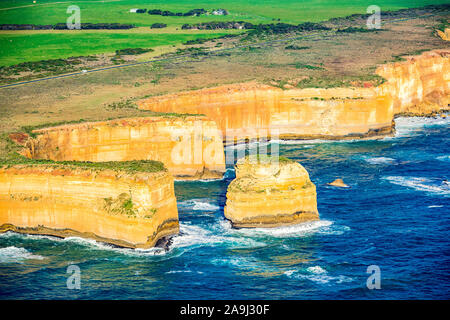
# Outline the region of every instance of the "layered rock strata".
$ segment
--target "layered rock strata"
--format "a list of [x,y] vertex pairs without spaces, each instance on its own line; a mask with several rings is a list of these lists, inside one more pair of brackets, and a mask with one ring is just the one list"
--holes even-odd
[[178,233],[179,227],[177,209],[172,176],[166,171],[150,173],[128,173],[121,171],[84,169],[75,167],[70,168],[57,165],[19,165],[0,168],[0,232],[11,231],[30,234],[49,235],[60,237],[77,236],[131,248],[152,248],[160,238]]
[[34,131],[35,137],[28,140],[23,153],[26,157],[34,159],[49,159],[57,161],[89,161],[93,162],[114,161],[145,160],[154,160],[161,161],[175,177],[182,179],[204,179],[221,178],[225,170],[224,152],[221,134],[215,123],[201,116],[189,116],[187,117],[147,117],[75,124],[46,128]]
[[444,110],[449,110],[450,82],[450,65],[449,61],[450,55],[450,50],[434,50],[436,51],[426,52],[419,56],[413,56],[405,57],[406,61],[397,62],[381,66],[375,72],[387,80],[387,81],[375,89],[379,95],[387,95],[393,97],[393,106],[395,114],[409,115],[431,115]]
[[198,90],[151,98],[138,102],[139,108],[161,112],[185,112],[205,114],[211,119],[216,121],[225,138],[238,140],[263,136],[275,136],[282,139],[311,138],[335,138],[377,136],[391,133],[393,116],[392,101],[390,97],[377,95],[373,89],[366,88],[300,89],[283,90],[272,86],[253,83],[245,83]]
[[324,89],[316,88],[283,90],[279,88],[255,83],[236,84],[153,97],[138,102],[139,108],[161,112],[203,113],[216,122],[227,140],[239,140],[264,136],[285,139],[301,139],[318,138],[333,139],[375,137],[392,134],[394,129],[393,118],[395,114],[412,115],[430,115],[448,109],[450,81],[449,66],[449,50],[435,50],[418,56],[406,57],[406,61],[387,64],[379,67],[376,72],[387,81],[377,88],[338,88]]
[[266,227],[276,227],[285,225],[296,224],[308,221],[320,220],[317,209],[316,190],[315,186],[310,180],[308,173],[304,167],[297,163],[290,160],[281,158],[279,162],[275,162],[274,158],[258,159],[250,156],[239,160],[236,166],[236,177],[230,184],[227,191],[227,198],[224,210],[225,217],[231,221],[233,226],[239,228]]

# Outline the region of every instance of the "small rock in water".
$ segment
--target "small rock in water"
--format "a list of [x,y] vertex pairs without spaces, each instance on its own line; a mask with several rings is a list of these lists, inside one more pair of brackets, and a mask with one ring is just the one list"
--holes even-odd
[[344,183],[342,179],[337,179],[335,180],[332,182],[327,184],[331,186],[346,188],[349,188],[349,186]]

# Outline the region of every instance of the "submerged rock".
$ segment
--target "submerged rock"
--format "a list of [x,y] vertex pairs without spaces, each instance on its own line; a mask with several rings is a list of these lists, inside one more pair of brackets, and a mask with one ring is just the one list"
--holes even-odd
[[227,199],[224,211],[225,217],[231,221],[234,227],[242,228],[261,227],[274,227],[299,223],[307,221],[319,220],[319,215],[317,209],[316,190],[315,186],[310,180],[308,173],[305,168],[298,163],[285,158],[276,159],[267,157],[267,158],[246,157],[238,161],[236,167],[236,178],[230,184],[227,191]]
[[327,184],[331,186],[346,188],[349,188],[349,186],[344,183],[342,179],[336,179],[332,182]]

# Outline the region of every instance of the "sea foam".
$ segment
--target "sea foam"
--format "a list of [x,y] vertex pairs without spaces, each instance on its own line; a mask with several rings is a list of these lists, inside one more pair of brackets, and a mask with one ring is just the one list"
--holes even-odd
[[10,247],[0,248],[0,263],[21,263],[26,260],[42,260],[46,258],[44,257],[39,255],[35,255],[33,254],[29,251],[24,248],[12,246],[8,246]]
[[386,176],[382,178],[394,184],[414,189],[418,191],[421,191],[435,194],[446,195],[450,195],[450,185],[448,182],[442,181],[438,179],[433,179],[421,177],[416,177],[394,176]]
[[443,118],[421,117],[400,117],[395,119],[395,124],[396,132],[395,137],[407,137],[414,136],[418,135],[420,130],[426,127],[443,126],[450,125],[450,117]]
[[207,199],[190,199],[192,200],[188,200],[180,202],[179,205],[180,208],[185,208],[197,211],[215,211],[220,209],[221,208],[217,205],[213,204]]

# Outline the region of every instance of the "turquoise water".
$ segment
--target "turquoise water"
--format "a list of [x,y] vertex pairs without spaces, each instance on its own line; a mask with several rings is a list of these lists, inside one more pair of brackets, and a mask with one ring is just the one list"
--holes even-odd
[[[175,186],[180,215],[181,235],[175,237],[168,253],[160,249],[144,250],[122,249],[78,238],[58,239],[49,237],[21,235],[10,233],[0,235],[0,298],[9,299],[290,299],[450,299],[449,267],[450,263],[450,187],[446,182],[450,177],[450,121],[446,119],[400,118],[396,122],[398,131],[395,137],[374,141],[329,142],[325,141],[281,142],[280,154],[296,160],[306,167],[317,187],[318,205],[321,221],[283,228],[234,230],[223,217],[226,189],[234,174],[230,167],[223,180],[206,182],[176,182]],[[66,285],[68,264],[78,265],[81,271],[81,290],[69,290]],[[379,265],[381,272],[381,290],[369,290],[366,286],[368,265]],[[343,189],[326,186],[336,178],[342,178],[351,188]]]

